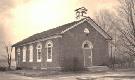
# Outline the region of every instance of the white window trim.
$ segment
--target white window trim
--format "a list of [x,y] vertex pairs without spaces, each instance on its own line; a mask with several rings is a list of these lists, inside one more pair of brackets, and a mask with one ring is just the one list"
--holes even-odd
[[20,54],[21,52],[20,48],[17,48],[17,54]]
[[29,48],[29,62],[33,62],[33,45],[30,45]]
[[17,59],[16,63],[19,64],[20,60],[20,56],[21,52],[20,48],[17,48]]
[[41,59],[37,59],[37,62],[41,62]]
[[26,54],[27,48],[25,47],[23,47],[23,62],[26,62]]
[[47,62],[52,62],[52,46],[51,49],[51,59],[48,59],[48,46],[47,48]]
[[[48,41],[47,40],[45,48],[46,46],[47,49],[47,62],[52,62],[52,54],[53,42],[52,41]],[[51,46],[49,46],[51,49],[51,59],[48,59],[48,44],[51,44]]]
[[[92,43],[90,41],[86,40],[85,40],[82,45],[82,48],[85,49],[92,49],[93,47]],[[88,43],[89,47],[90,48],[84,48],[84,44],[85,44]]]
[[[91,59],[91,65],[93,65],[93,60],[92,62],[93,58],[93,54],[92,49],[93,49],[93,45],[89,40],[85,40],[82,45],[82,48],[86,50],[86,49],[90,49],[91,53],[91,54],[92,55],[87,57]],[[90,48],[84,48],[84,44],[85,44],[88,43],[89,47]],[[86,57],[84,54],[84,68],[86,65],[86,61],[85,63]]]
[[87,33],[91,33],[90,32],[88,28],[84,28],[84,33],[89,34]]
[[[41,55],[42,55],[42,44],[40,43],[38,43],[36,48],[37,52],[37,62],[41,62],[42,59],[38,59],[38,49],[41,49]],[[37,47],[40,46],[40,48]],[[41,57],[42,57],[42,56],[41,56]]]

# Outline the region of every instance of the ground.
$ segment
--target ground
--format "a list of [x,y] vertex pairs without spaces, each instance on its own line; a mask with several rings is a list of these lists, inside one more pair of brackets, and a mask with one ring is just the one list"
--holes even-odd
[[[78,73],[72,73],[74,72],[70,73],[71,72],[62,74],[47,76],[38,76],[34,77],[36,76],[32,77],[28,76],[25,74],[21,75],[23,74],[16,74],[16,71],[8,72],[10,71],[4,72],[0,72],[0,80],[135,80],[135,70],[118,70],[116,71],[99,72],[89,73],[84,72]],[[25,71],[20,71],[23,72]]]

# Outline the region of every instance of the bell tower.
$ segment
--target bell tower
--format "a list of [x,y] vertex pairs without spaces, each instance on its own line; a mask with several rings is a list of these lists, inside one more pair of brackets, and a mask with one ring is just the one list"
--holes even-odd
[[88,13],[87,12],[88,10],[84,7],[80,7],[82,8],[79,8],[75,10],[76,14],[76,19],[81,19],[86,17],[88,17],[84,15]]

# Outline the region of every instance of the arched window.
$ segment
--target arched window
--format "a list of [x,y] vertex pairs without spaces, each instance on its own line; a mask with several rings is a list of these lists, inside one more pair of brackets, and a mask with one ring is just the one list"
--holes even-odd
[[88,28],[85,28],[84,30],[84,34],[85,32],[86,34],[90,33]]
[[48,41],[46,42],[47,54],[47,62],[52,62],[52,54],[53,42],[52,41]]
[[23,62],[26,62],[26,47],[23,47]]
[[93,47],[92,43],[89,41],[87,40],[83,42],[82,47],[84,49],[92,49]]
[[30,45],[29,48],[29,62],[33,62],[33,45]]
[[42,44],[40,43],[38,43],[36,49],[37,47],[37,62],[41,62],[42,50]]
[[21,51],[20,48],[17,48],[17,56],[16,54],[17,59],[16,63],[19,64],[20,60],[20,55]]
[[20,48],[17,48],[17,54],[20,54],[21,51]]

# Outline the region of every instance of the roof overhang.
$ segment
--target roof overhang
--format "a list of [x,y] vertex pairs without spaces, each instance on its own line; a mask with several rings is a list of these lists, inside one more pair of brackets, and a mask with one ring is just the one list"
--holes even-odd
[[40,39],[33,41],[22,44],[16,44],[12,45],[12,47],[19,46],[21,46],[34,43],[43,41],[56,38],[62,38],[62,35],[60,34],[55,34],[50,36],[49,36],[45,38]]

